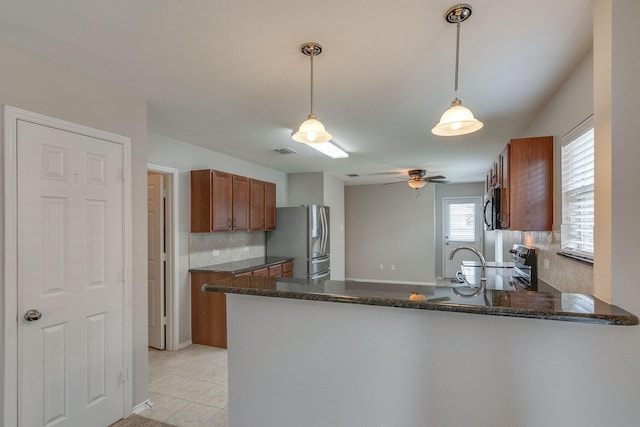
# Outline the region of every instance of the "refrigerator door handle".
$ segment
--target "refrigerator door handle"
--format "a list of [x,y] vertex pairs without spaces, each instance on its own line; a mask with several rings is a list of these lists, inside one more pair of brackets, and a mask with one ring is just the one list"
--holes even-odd
[[312,265],[313,264],[320,264],[326,262],[327,259],[329,259],[329,255],[325,256],[314,258],[310,261]]
[[321,234],[321,236],[320,249],[323,254],[325,253],[325,229],[324,212],[324,208],[321,207],[319,211]]
[[329,270],[328,270],[321,274],[312,275],[308,278],[313,279],[319,279],[324,277],[329,276],[330,272]]
[[323,238],[322,251],[325,255],[326,253],[327,239],[328,229],[328,225],[326,215],[326,211],[323,206],[321,211],[322,213],[321,218],[322,216],[322,224]]

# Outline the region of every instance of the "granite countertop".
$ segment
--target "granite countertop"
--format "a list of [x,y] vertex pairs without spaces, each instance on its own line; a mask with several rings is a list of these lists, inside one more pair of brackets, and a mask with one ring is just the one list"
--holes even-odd
[[258,257],[249,259],[218,264],[201,267],[192,268],[188,271],[193,272],[198,272],[209,273],[213,272],[235,274],[239,274],[244,272],[253,270],[278,264],[285,262],[292,261],[294,257],[282,257],[267,256],[263,257]]
[[[618,307],[607,303],[589,295],[554,292],[512,291],[496,289],[488,289],[482,292],[454,282],[447,286],[436,286],[329,280],[321,281],[311,281],[307,279],[296,279],[241,276],[217,280],[203,286],[203,291],[212,292],[345,303],[478,314],[616,325],[639,325],[638,317]],[[455,290],[461,293],[477,295],[471,296],[458,296]]]

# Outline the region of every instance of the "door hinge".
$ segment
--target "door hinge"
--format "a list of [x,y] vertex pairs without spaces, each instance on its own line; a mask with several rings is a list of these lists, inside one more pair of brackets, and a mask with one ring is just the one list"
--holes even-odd
[[162,198],[166,198],[167,196],[167,190],[165,189],[163,189],[161,193]]
[[163,252],[161,256],[161,261],[166,262],[167,258],[166,252]]
[[165,316],[164,315],[161,319],[161,324],[162,326],[166,326],[167,324],[167,317]]

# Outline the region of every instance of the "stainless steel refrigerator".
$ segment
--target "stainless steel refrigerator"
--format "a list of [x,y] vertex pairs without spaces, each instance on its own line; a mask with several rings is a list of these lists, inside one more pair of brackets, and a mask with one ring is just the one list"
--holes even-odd
[[329,207],[313,204],[308,206],[292,207],[282,207],[276,209],[276,230],[267,232],[266,243],[266,252],[268,256],[294,257],[294,265],[293,274],[295,278],[308,278],[312,279],[329,278],[330,268]]

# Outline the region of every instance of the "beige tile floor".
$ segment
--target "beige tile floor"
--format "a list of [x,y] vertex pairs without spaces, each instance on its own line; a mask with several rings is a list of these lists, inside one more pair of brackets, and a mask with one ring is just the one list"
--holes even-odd
[[145,409],[140,415],[181,427],[228,427],[227,402],[228,387],[227,376],[227,350],[199,345],[192,345],[178,351],[160,351],[149,348],[149,395],[154,409]]

